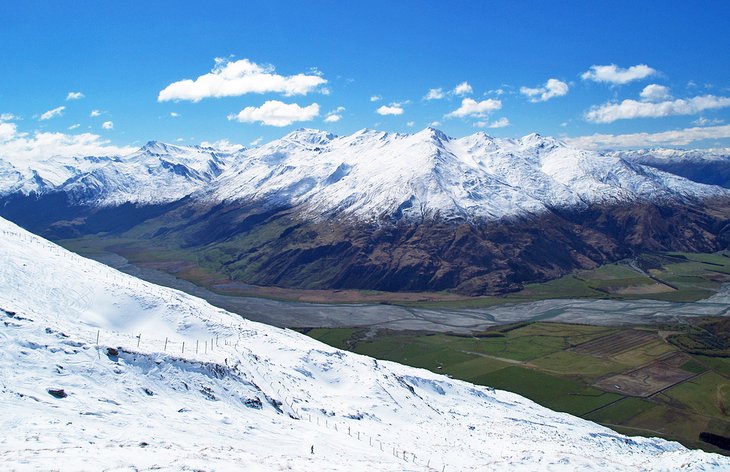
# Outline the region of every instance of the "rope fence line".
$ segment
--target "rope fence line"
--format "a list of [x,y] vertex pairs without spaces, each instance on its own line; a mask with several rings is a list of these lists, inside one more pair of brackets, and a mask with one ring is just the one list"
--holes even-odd
[[[447,468],[444,460],[439,461],[440,469],[432,465],[433,460],[429,458],[424,462],[414,453],[394,443],[385,442],[378,437],[359,431],[354,431],[351,425],[344,422],[332,421],[325,414],[324,421],[320,421],[321,416],[317,415],[313,418],[311,412],[307,412],[307,422],[349,436],[353,441],[366,442],[369,447],[385,452],[388,448],[391,454],[399,459],[416,465],[425,466],[428,470],[446,472]],[[186,341],[173,341],[168,336],[163,339],[144,336],[142,332],[137,335],[114,332],[104,332],[105,336],[112,333],[111,337],[117,346],[106,345],[102,347],[122,350],[124,345],[135,345],[137,349],[152,348],[150,353],[139,352],[141,354],[151,354],[160,353],[156,348],[162,347],[161,353],[179,353],[184,355],[186,351]],[[279,408],[283,413],[287,413],[292,419],[303,420],[302,410],[296,407],[296,399],[285,394],[283,402],[280,398],[282,387],[286,393],[286,387],[279,380],[277,388],[257,364],[251,363],[258,376],[259,381],[254,384],[269,386],[269,394],[260,389],[263,394],[280,406],[286,406],[289,411]],[[225,353],[227,347],[232,347],[235,352],[243,354],[238,348],[241,338],[241,332],[237,330],[234,345],[233,335],[222,338],[223,348],[221,350],[221,336],[217,334],[208,338],[195,340],[195,354],[213,355],[218,358]],[[17,237],[22,241],[47,246],[53,254],[73,260],[82,266],[90,267],[98,264],[60,247],[50,244],[35,236],[3,230],[2,234]],[[107,272],[104,278],[125,287],[144,287],[153,292],[157,289],[161,293],[165,292],[164,288],[120,272],[116,273]],[[102,344],[101,330],[97,330],[95,341],[98,356],[100,359]],[[257,377],[249,369],[248,376],[253,382]],[[235,369],[243,368],[243,364],[236,363]],[[191,344],[188,344],[188,352],[192,351]],[[226,367],[228,358],[224,358]],[[240,372],[246,377],[246,372]]]
[[[324,415],[313,415],[308,410],[305,414],[296,404],[296,399],[288,394],[286,387],[278,380],[272,381],[261,368],[258,363],[250,363],[248,369],[244,368],[245,364],[237,363],[233,368],[258,386],[262,393],[278,406],[281,412],[288,415],[295,420],[301,420],[306,419],[311,424],[346,435],[354,441],[363,442],[372,448],[384,452],[388,451],[391,455],[414,465],[424,466],[429,470],[445,472],[449,470],[443,460],[436,462],[431,458],[423,460],[414,452],[397,444],[384,441],[379,437],[360,431],[355,430],[351,424],[335,420]],[[136,342],[137,348],[153,346],[162,347],[162,351],[157,353],[185,354],[186,341],[174,341],[167,337],[163,340],[146,337],[144,343],[142,333],[135,335],[128,335],[121,333],[115,333],[112,338],[124,344],[130,339]],[[215,358],[225,354],[225,349],[216,350],[216,347],[221,348],[221,339],[224,347],[229,346],[237,353],[244,354],[238,347],[242,333],[238,332],[234,335],[221,338],[220,335],[205,339],[202,343],[196,339],[196,354],[208,354],[208,347]],[[97,330],[95,341],[100,357],[102,347],[112,347],[101,345],[101,330]],[[438,463],[442,468],[431,466]],[[268,387],[268,393],[261,388]],[[282,388],[285,394],[281,399]],[[227,366],[227,358],[223,358]],[[150,354],[155,354],[154,348]],[[121,345],[117,349],[124,349]]]

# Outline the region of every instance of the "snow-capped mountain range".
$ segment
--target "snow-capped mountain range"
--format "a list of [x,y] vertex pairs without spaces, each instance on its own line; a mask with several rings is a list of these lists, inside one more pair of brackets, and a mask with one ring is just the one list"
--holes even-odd
[[0,156],[0,195],[31,194],[42,195],[57,192],[66,193],[72,202],[89,205],[112,206],[126,203],[155,204],[178,200],[208,185],[223,172],[232,157],[230,153],[200,146],[177,146],[151,141],[134,153],[124,156],[93,156],[75,157],[53,156],[38,161],[18,160],[10,156]]
[[147,283],[71,253],[0,218],[0,340],[0,430],[0,462],[5,470],[194,469],[217,470],[362,470],[458,471],[497,470],[728,470],[729,458],[694,450],[660,439],[630,438],[590,422],[544,408],[517,395],[453,380],[444,376],[334,349],[294,332],[247,321],[186,294]]
[[412,135],[363,130],[340,138],[326,132],[302,129],[259,147],[228,153],[208,148],[177,146],[151,142],[132,155],[111,157],[49,158],[39,162],[14,162],[11,155],[0,157],[0,194],[66,192],[76,202],[104,206],[126,203],[165,203],[190,195],[203,202],[251,201],[300,207],[310,219],[342,214],[364,220],[387,218],[419,218],[439,216],[446,219],[494,219],[542,213],[555,208],[582,208],[592,205],[624,202],[699,199],[729,194],[725,189],[701,184],[624,159],[622,154],[607,154],[575,149],[556,139],[533,134],[517,139],[497,139],[480,132],[457,140],[431,127]]
[[700,151],[675,158],[650,159],[641,152],[605,153],[576,149],[556,139],[533,134],[517,139],[499,139],[480,133],[454,139],[435,129],[427,128],[412,135],[363,130],[342,138],[323,131],[301,129],[262,146],[226,152],[199,146],[186,147],[153,142],[126,156],[50,158],[31,162],[0,155],[0,215],[49,238],[121,236],[144,252],[166,248],[184,251],[219,276],[250,284],[312,289],[368,289],[392,291],[453,290],[468,294],[502,293],[520,288],[523,283],[550,280],[578,268],[589,269],[645,251],[718,251],[726,248],[730,235],[730,160],[717,158],[699,159]]

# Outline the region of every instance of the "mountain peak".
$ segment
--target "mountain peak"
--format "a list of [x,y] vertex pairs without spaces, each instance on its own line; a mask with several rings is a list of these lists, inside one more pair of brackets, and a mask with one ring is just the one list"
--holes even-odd
[[443,142],[447,142],[451,140],[451,138],[440,130],[434,127],[429,126],[414,134],[418,136],[422,135],[429,137],[428,138]]
[[301,143],[320,145],[327,144],[338,136],[334,134],[326,131],[306,128],[298,128],[282,138],[284,140],[293,141]]
[[177,146],[173,146],[160,141],[150,140],[145,145],[140,148],[140,152],[146,152],[154,154],[162,154],[170,152],[171,148],[177,149]]

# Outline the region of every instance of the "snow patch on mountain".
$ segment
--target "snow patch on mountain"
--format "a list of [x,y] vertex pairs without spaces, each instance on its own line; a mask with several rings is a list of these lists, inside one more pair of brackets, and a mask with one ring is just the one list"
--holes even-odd
[[244,320],[185,293],[147,283],[71,253],[0,218],[0,409],[0,461],[6,469],[69,469],[342,470],[567,470],[728,470],[730,458],[686,449],[679,444],[659,439],[630,438],[584,420],[543,408],[517,395],[469,384],[426,371],[336,350],[297,333]]
[[584,208],[590,205],[642,201],[684,201],[729,195],[725,189],[682,179],[619,153],[604,154],[573,148],[556,139],[532,133],[519,139],[499,139],[480,133],[455,139],[432,127],[413,134],[389,133],[364,129],[343,138],[324,131],[300,129],[267,144],[230,153],[199,146],[178,146],[152,141],[130,156],[53,158],[28,163],[0,158],[0,195],[66,192],[74,203],[107,206],[131,202],[145,204],[171,202],[187,196],[211,203],[244,201],[276,206],[298,206],[311,218],[352,217],[362,220],[394,218],[496,219],[542,213],[557,208]]
[[30,161],[26,160],[0,159],[0,196],[16,193],[41,195],[53,192],[63,192],[69,195],[72,202],[90,205],[107,206],[128,203],[156,204],[178,200],[204,187],[221,174],[226,167],[234,158],[233,154],[199,146],[178,146],[152,141],[136,152],[125,156],[101,156],[72,157],[54,156],[46,159]]
[[448,137],[439,130],[428,128],[420,132],[406,135],[367,130],[362,130],[350,136],[338,137],[316,130],[298,130],[280,139],[245,153],[237,164],[220,177],[207,197],[213,201],[252,200],[275,204],[301,206],[313,219],[325,215],[351,215],[361,219],[375,219],[395,216],[494,219],[540,213],[553,208],[581,208],[587,205],[645,200],[651,201],[697,199],[726,194],[721,188],[699,184],[653,169],[630,163],[618,157],[573,148],[558,140],[533,134],[517,139],[499,139],[480,133],[457,139]]

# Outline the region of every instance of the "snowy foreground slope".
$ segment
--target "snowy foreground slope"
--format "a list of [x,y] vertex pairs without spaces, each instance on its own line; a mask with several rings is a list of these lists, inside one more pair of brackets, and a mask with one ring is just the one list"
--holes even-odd
[[629,438],[584,420],[545,409],[517,395],[453,380],[435,374],[334,349],[294,332],[247,321],[180,292],[146,283],[74,255],[0,218],[0,461],[2,470],[200,469],[205,470],[405,470],[414,471],[599,469],[604,470],[717,470],[730,468],[730,458],[684,449],[680,444],[657,439]]

